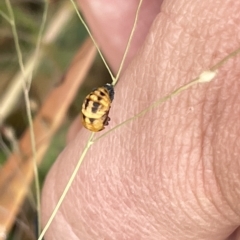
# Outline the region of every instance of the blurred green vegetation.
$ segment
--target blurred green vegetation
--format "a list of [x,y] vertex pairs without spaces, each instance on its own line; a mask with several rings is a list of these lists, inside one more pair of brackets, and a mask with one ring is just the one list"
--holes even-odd
[[[40,108],[44,101],[47,95],[64,74],[70,64],[73,57],[83,41],[87,37],[87,33],[74,11],[73,16],[54,43],[44,49],[45,55],[38,69],[34,74],[29,96]],[[98,56],[85,82],[69,110],[69,113],[64,124],[59,130],[50,145],[46,155],[39,169],[40,183],[42,186],[47,173],[59,154],[66,145],[65,138],[69,127],[74,118],[78,115],[81,109],[82,102],[87,93],[94,87],[98,86],[106,82],[110,82],[110,78],[108,73],[100,58]],[[19,40],[23,56],[24,62],[28,58],[29,54],[35,50],[38,35],[42,19],[44,4],[44,0],[11,0],[11,2],[14,13]],[[0,98],[6,90],[13,77],[19,70],[19,65],[16,51],[11,26],[0,14]],[[31,198],[26,200],[16,221],[16,223],[8,239],[21,240],[35,239],[36,213]],[[12,152],[11,145],[3,135],[3,128],[8,125],[14,130],[17,140],[23,133],[28,126],[25,104],[23,95],[6,120],[0,128],[0,133],[4,142]],[[50,1],[48,15],[46,27],[65,0],[58,0]],[[0,166],[3,165],[7,158],[6,154],[0,147]],[[0,10],[7,15],[8,13],[5,1],[0,1]]]

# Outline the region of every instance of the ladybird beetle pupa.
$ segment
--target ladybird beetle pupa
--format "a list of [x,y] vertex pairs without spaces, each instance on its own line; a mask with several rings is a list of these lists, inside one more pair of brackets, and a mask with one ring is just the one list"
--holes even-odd
[[83,103],[82,108],[82,122],[84,127],[93,132],[97,132],[103,130],[110,120],[108,116],[110,109],[114,96],[114,89],[112,84],[107,83],[103,86],[93,90],[90,94],[87,95]]

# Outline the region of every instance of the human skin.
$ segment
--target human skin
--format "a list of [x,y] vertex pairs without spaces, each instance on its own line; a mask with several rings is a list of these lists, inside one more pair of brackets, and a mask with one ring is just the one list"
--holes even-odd
[[[240,221],[240,93],[240,56],[236,56],[219,69],[217,76],[210,83],[198,84],[160,105],[143,116],[121,127],[104,137],[90,148],[78,173],[63,203],[45,236],[47,240],[75,239],[86,240],[94,239],[168,240],[186,240],[190,239],[205,240],[240,239],[239,225]],[[240,46],[240,1],[233,0],[217,1],[202,0],[190,1],[184,0],[170,1],[145,1],[140,16],[138,29],[123,73],[115,89],[115,96],[110,113],[110,125],[102,133],[97,133],[96,137],[125,120],[135,115],[155,101],[170,93],[178,87],[189,82]],[[138,1],[121,1],[107,1],[99,7],[100,0],[91,1],[81,0],[80,3],[96,37],[113,68],[117,70],[132,23],[128,18],[132,20]],[[66,148],[59,156],[47,177],[42,194],[42,217],[44,226],[59,198],[82,152],[90,133],[81,127],[79,118],[70,129]],[[111,28],[111,17],[122,19],[122,23]]]

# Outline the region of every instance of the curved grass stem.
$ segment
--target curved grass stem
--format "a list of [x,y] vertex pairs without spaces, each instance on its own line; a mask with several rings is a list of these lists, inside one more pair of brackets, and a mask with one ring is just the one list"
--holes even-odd
[[106,61],[102,54],[100,49],[93,36],[90,30],[87,25],[83,19],[83,18],[78,10],[78,9],[74,1],[75,0],[70,0],[80,20],[84,26],[92,40],[95,46],[96,47],[99,54],[111,77],[114,82],[114,80],[115,78]]
[[116,76],[113,80],[112,84],[114,87],[117,83],[123,67],[125,60],[131,44],[133,36],[134,33],[137,25],[137,22],[140,10],[142,3],[143,0],[140,0],[135,16],[133,27],[127,43],[126,49],[125,49],[123,57],[121,62],[120,65],[119,69]]
[[[21,48],[20,45],[16,27],[15,19],[13,11],[11,4],[9,0],[5,0],[9,15],[10,16],[6,18],[10,23],[12,28],[13,36],[17,53],[20,68],[23,75],[22,84],[25,102],[26,107],[26,111],[29,124],[31,143],[32,152],[33,158],[33,168],[35,181],[36,200],[37,212],[40,213],[41,212],[40,197],[40,185],[39,180],[38,167],[36,157],[36,147],[35,136],[33,127],[33,123],[30,104],[29,93],[31,83],[32,79],[32,71],[31,74],[27,77],[26,75]],[[35,54],[34,61],[35,62],[38,55],[39,50],[43,34],[43,31],[46,23],[48,8],[48,4],[47,0],[45,0],[45,2],[43,16],[37,41]],[[41,218],[39,213],[38,215],[38,230],[40,234],[41,224]],[[32,70],[34,69],[33,67]]]

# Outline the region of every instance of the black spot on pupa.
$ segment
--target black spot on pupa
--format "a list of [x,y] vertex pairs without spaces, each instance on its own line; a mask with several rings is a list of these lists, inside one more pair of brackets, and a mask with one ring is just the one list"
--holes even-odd
[[95,120],[95,118],[89,118],[89,120],[92,124]]
[[101,101],[102,99],[102,97],[100,96],[98,96],[97,101]]
[[106,95],[107,94],[101,91],[99,91],[101,96],[102,96],[102,97]]
[[96,113],[98,111],[100,104],[97,102],[93,102],[93,106],[91,110],[92,110],[93,113]]
[[90,99],[86,99],[86,101],[84,107],[86,110],[89,104]]

